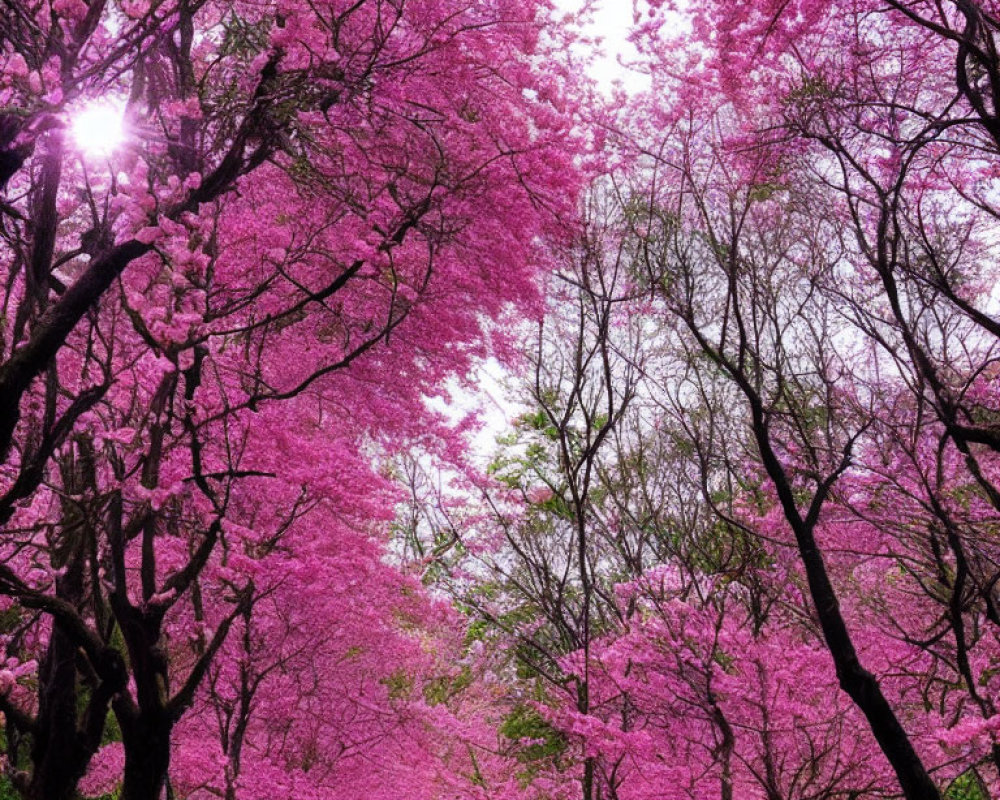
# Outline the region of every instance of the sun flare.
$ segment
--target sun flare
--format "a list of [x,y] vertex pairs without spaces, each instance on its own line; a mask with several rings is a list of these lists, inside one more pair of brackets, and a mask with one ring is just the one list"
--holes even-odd
[[108,157],[125,139],[124,105],[121,101],[101,100],[88,104],[72,115],[71,128],[74,141],[84,154],[99,157]]

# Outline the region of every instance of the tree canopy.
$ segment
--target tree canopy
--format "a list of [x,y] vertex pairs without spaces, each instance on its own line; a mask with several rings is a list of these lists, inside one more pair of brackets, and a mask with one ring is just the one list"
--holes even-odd
[[[0,7],[0,639],[1,796],[29,800],[347,798],[438,800],[862,800],[985,800],[1000,796],[1000,194],[1000,8],[987,0],[637,1],[631,37],[648,89],[604,94],[585,75],[594,44],[578,16],[540,0],[6,0]],[[481,374],[503,369],[507,428],[482,450]]]

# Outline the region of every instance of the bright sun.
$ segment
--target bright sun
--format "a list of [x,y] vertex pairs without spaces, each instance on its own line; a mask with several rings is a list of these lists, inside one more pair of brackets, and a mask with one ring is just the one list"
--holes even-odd
[[121,101],[101,100],[90,103],[72,114],[71,131],[76,144],[85,154],[100,157],[107,157],[121,144],[125,137],[124,116],[124,105]]

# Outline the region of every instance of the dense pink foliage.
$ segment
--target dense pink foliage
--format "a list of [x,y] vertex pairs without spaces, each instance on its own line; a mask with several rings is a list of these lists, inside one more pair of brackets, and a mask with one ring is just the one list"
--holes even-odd
[[[10,660],[4,686],[11,776],[28,795],[55,799],[69,792],[97,749],[84,789],[103,792],[124,781],[124,797],[160,797],[168,754],[171,788],[185,797],[428,797],[509,780],[490,760],[498,745],[481,709],[462,711],[446,689],[464,670],[461,621],[385,560],[385,544],[399,494],[388,463],[396,452],[423,451],[455,459],[465,441],[426,402],[491,352],[509,352],[507,334],[493,323],[512,310],[537,315],[536,275],[546,260],[539,243],[571,218],[577,185],[558,64],[545,3],[416,0],[361,2],[40,2],[19,3],[0,26],[0,150],[25,162],[5,177],[3,258],[9,264],[0,344],[10,452],[0,474],[5,523],[3,593],[17,602],[3,639]],[[124,104],[125,141],[106,155],[88,151],[69,126],[88,102]],[[15,733],[51,728],[67,741],[18,751]],[[109,703],[116,730],[99,746]],[[54,613],[33,621],[29,606]],[[43,784],[49,767],[62,783]]]
[[[945,797],[949,787],[1000,796],[1000,321],[996,318],[1000,157],[1000,7],[986,0],[637,1],[633,37],[652,91],[602,104],[570,69],[575,37],[548,0],[26,0],[0,15],[0,253],[6,265],[0,310],[0,687],[5,777],[26,800],[120,793],[121,799],[313,800],[842,800]],[[474,386],[475,368],[494,355],[529,366],[527,408],[484,476],[468,453],[471,419],[454,424],[429,401]],[[72,124],[94,101],[123,108],[124,141],[103,153],[76,138]]]

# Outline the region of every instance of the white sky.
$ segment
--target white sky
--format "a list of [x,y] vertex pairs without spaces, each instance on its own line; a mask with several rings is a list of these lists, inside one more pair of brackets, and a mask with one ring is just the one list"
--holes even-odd
[[[474,453],[489,456],[496,450],[496,436],[510,431],[513,419],[524,409],[508,395],[506,381],[508,377],[504,368],[491,357],[477,372],[478,391],[471,395],[456,387],[452,387],[452,397],[446,401],[436,399],[430,402],[430,407],[458,420],[465,412],[477,407],[483,412],[485,427],[475,438],[472,447]],[[624,68],[619,61],[620,56],[629,60],[638,54],[626,38],[633,21],[632,0],[597,0],[590,23],[586,30],[587,35],[600,39],[601,56],[595,60],[591,74],[604,92],[609,92],[619,81],[625,90],[638,91],[647,87],[648,79],[641,74]],[[555,0],[557,7],[568,14],[576,14],[585,0]]]
[[[633,9],[631,0],[597,0],[591,22],[587,29],[587,33],[602,40],[600,46],[604,53],[594,64],[591,74],[606,92],[618,81],[627,89],[637,90],[646,87],[646,78],[640,74],[626,69],[619,64],[619,57],[623,56],[627,60],[631,60],[636,54],[635,48],[627,40],[628,33],[633,21]],[[569,13],[577,13],[583,4],[583,0],[556,0],[557,6]]]

